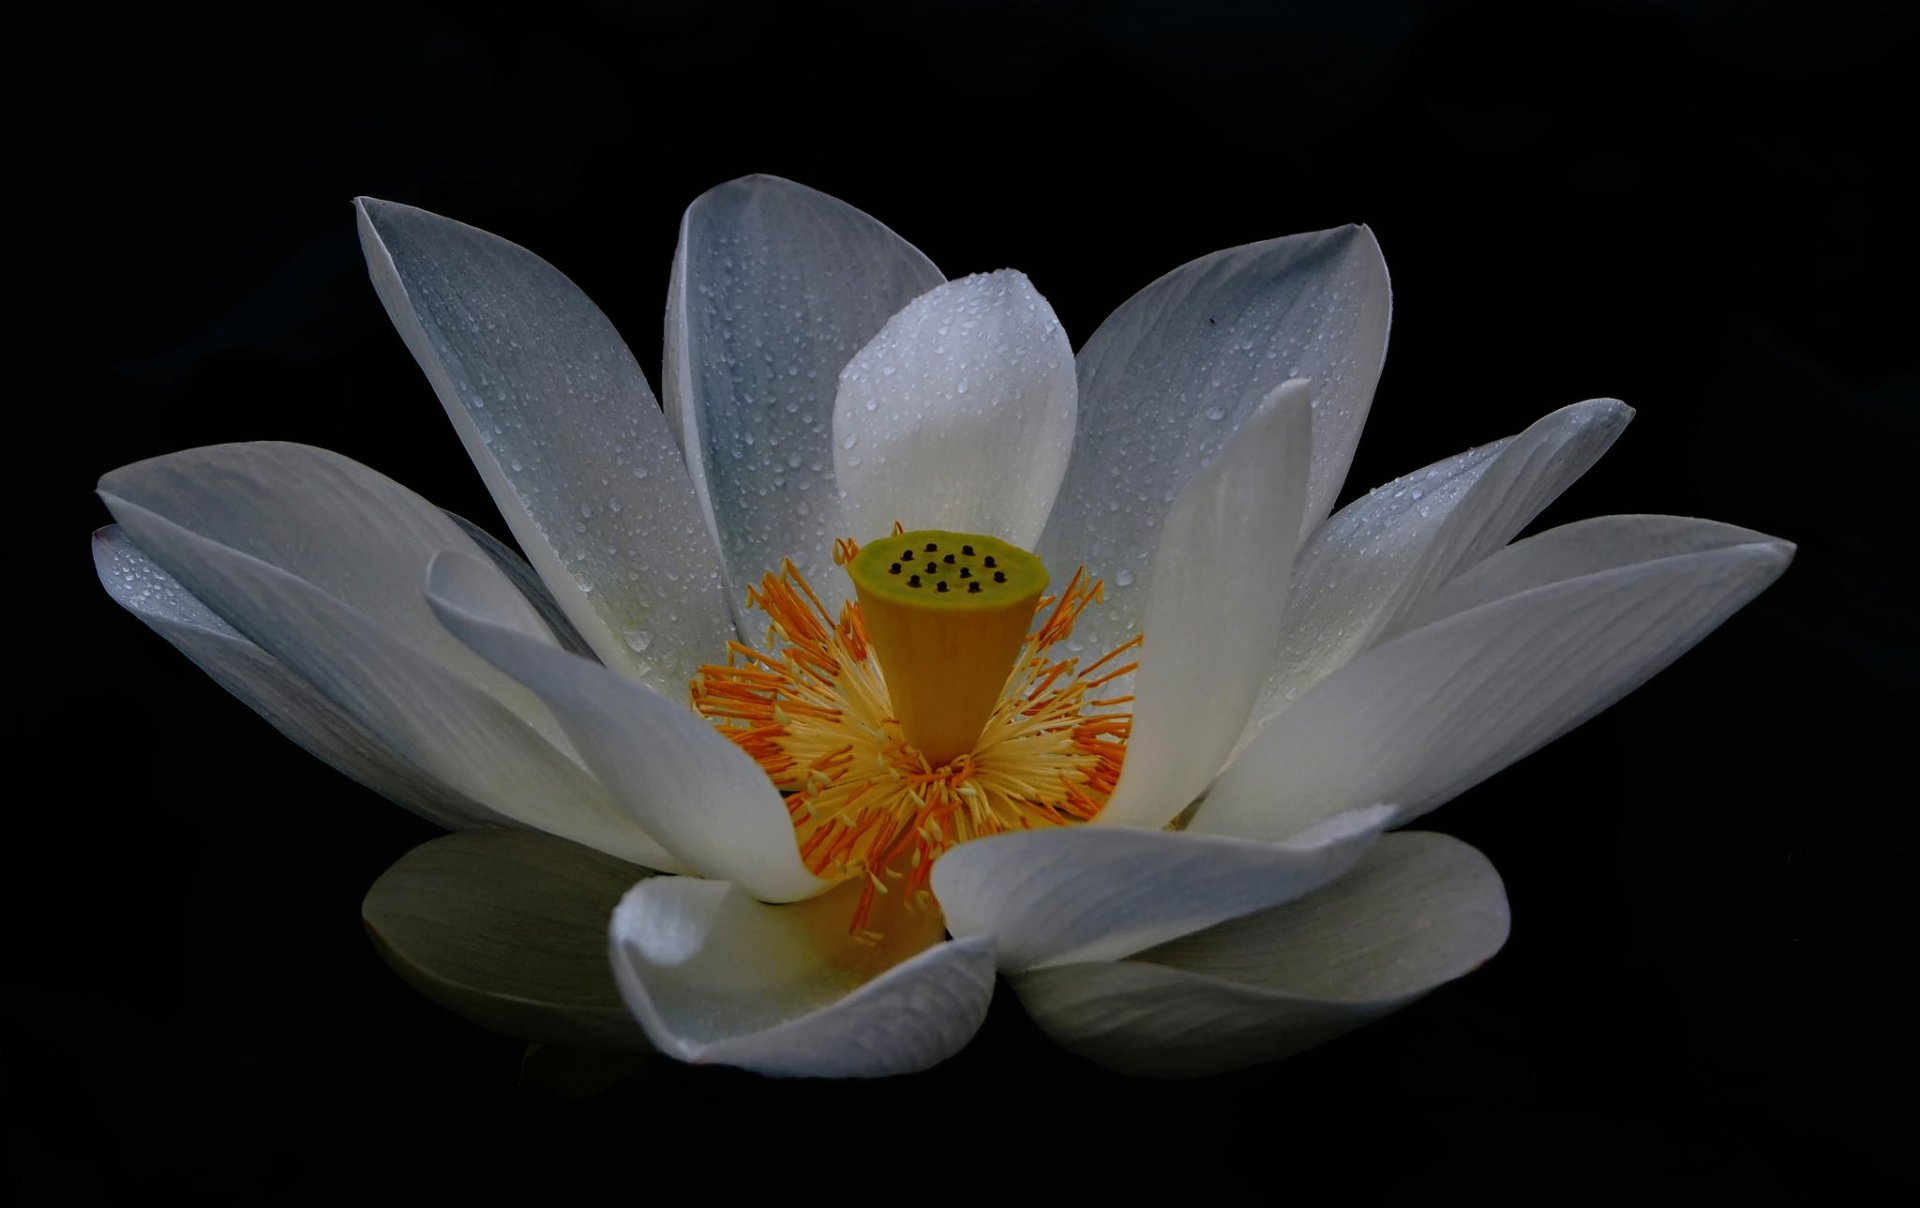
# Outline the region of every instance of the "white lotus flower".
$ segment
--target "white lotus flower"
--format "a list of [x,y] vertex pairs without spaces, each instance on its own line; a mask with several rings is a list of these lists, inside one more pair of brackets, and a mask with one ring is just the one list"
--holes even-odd
[[[315,448],[255,443],[191,450],[109,472],[100,490],[117,521],[95,543],[102,579],[112,594],[289,735],[347,773],[449,827],[532,827],[659,870],[626,893],[610,924],[614,976],[648,1038],[670,1055],[787,1074],[877,1075],[927,1067],[960,1049],[983,1019],[998,969],[1056,1041],[1118,1070],[1197,1074],[1289,1054],[1398,1007],[1491,957],[1507,936],[1507,900],[1486,859],[1445,835],[1380,832],[1421,815],[1609,705],[1698,640],[1783,571],[1790,545],[1702,519],[1609,515],[1507,543],[1614,441],[1631,412],[1610,399],[1555,410],[1522,433],[1412,472],[1330,516],[1382,368],[1390,309],[1387,272],[1371,232],[1354,226],[1220,251],[1166,274],[1118,309],[1075,356],[1046,301],[1014,271],[945,281],[925,257],[864,213],[787,181],[752,177],[711,190],[686,212],[668,296],[664,413],[609,321],[558,271],[514,244],[414,208],[363,199],[358,222],[375,283],[532,565],[368,468]],[[1042,574],[1057,594],[1022,644]]]

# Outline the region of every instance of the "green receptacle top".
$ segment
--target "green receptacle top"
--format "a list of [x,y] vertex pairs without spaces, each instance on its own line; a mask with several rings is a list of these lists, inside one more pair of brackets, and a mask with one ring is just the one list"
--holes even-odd
[[1042,562],[1034,555],[998,538],[941,530],[916,530],[866,543],[849,566],[850,574],[865,593],[909,607],[936,609],[995,609],[1039,597],[1050,580]]

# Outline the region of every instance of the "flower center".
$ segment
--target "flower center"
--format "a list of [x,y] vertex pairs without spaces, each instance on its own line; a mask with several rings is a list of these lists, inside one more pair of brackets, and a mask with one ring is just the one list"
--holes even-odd
[[1099,688],[1138,666],[1118,657],[1140,645],[1137,637],[1090,664],[1048,653],[1069,637],[1079,613],[1100,599],[1102,584],[1078,570],[1063,591],[1047,597],[1048,574],[1037,556],[994,538],[941,531],[900,532],[862,548],[837,541],[834,561],[847,568],[858,597],[832,619],[791,561],[748,591],[748,604],[769,614],[766,650],[733,641],[726,665],[705,665],[692,683],[692,706],[757,761],[786,796],[802,860],[821,877],[867,879],[851,927],[861,937],[876,895],[900,891],[911,904],[932,906],[927,884],[934,858],[956,843],[1005,831],[1086,821],[1103,808],[1119,777],[1131,723],[1130,696],[1099,697]]
[[936,530],[909,532],[865,547],[846,565],[859,599],[868,634],[886,672],[892,705],[905,738],[933,765],[944,765],[972,751],[1009,678],[1049,578],[1038,557],[998,539]]

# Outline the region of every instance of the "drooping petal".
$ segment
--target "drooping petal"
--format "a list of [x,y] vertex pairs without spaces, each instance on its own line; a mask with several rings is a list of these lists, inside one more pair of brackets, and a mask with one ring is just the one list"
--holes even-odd
[[349,717],[307,681],[230,626],[130,542],[116,524],[95,532],[92,545],[97,574],[111,596],[287,737],[345,775],[430,820],[451,828],[500,824],[501,816],[414,766],[381,737]]
[[1384,836],[1350,873],[1308,897],[1177,939],[1124,961],[1061,965],[1013,975],[1012,982],[1030,1016],[1060,1045],[1119,1073],[1162,1077],[1197,1077],[1291,1056],[1399,1008],[1484,963],[1502,947],[1509,931],[1509,910],[1498,874],[1478,851],[1442,834],[1404,833]]
[[1249,725],[1248,736],[1321,678],[1379,641],[1399,617],[1463,568],[1498,550],[1599,459],[1632,418],[1632,410],[1615,400],[1601,398],[1551,412],[1514,437],[1450,458],[1380,487],[1331,518],[1312,536],[1298,557],[1284,633]]
[[[551,720],[523,689],[468,652],[441,629],[420,595],[429,563],[442,548],[478,554],[470,537],[439,508],[378,472],[330,451],[301,445],[263,442],[195,448],[122,466],[101,477],[99,488],[111,509],[119,498],[218,545],[286,571],[520,712],[528,723],[553,734]],[[553,641],[537,612],[503,575],[495,574],[480,603],[494,617],[538,639]],[[123,519],[128,535],[237,627],[247,630]]]
[[1283,903],[1315,890],[1351,868],[1393,818],[1393,807],[1382,805],[1344,813],[1282,844],[1170,831],[1088,827],[1027,831],[979,839],[953,848],[935,863],[931,884],[954,936],[986,935],[994,939],[999,967],[1008,971],[1121,957],[1216,923]]
[[909,303],[842,370],[833,415],[833,451],[848,531],[859,541],[881,538],[897,520],[909,530],[935,528],[993,535],[1030,550],[1037,543],[1072,449],[1077,391],[1071,346],[1052,309],[1022,273],[1005,270],[942,284]]
[[522,1039],[603,1050],[647,1051],[648,1043],[626,1008],[607,961],[607,923],[624,892],[651,873],[635,865],[565,841],[528,831],[486,831],[438,838],[409,851],[376,879],[362,903],[363,921],[380,954],[403,980],[437,1003],[482,1026]]
[[[1039,551],[1049,565],[1082,566],[1107,579],[1145,575],[1158,541],[1157,527],[1188,478],[1219,452],[1252,409],[1288,378],[1309,378],[1314,382],[1313,462],[1302,526],[1303,536],[1326,515],[1343,481],[1383,364],[1390,310],[1388,277],[1374,237],[1365,227],[1353,226],[1219,251],[1176,269],[1139,292],[1111,315],[1078,354],[1079,416],[1072,458]],[[1091,648],[1107,649],[1133,634],[1145,613],[1143,592],[1086,615],[1083,638]]]
[[831,541],[847,535],[842,518],[831,431],[838,376],[849,360],[908,302],[944,280],[928,259],[875,219],[822,193],[779,178],[755,175],[718,186],[694,201],[683,219],[668,302],[663,389],[668,413],[734,584],[753,582],[790,556],[832,611],[850,594],[843,575],[832,572]]
[[622,809],[685,865],[707,875],[730,878],[764,901],[789,901],[814,896],[832,888],[801,863],[788,811],[771,782],[752,759],[682,705],[633,680],[479,617],[463,606],[462,582],[480,567],[473,558],[449,553],[434,562],[427,592],[433,608],[448,629],[480,655],[537,693],[558,718],[588,766],[614,795]]
[[[188,529],[127,499],[101,492],[129,538],[232,626],[309,683],[356,723],[391,746],[404,760],[501,816],[646,866],[671,870],[681,867],[614,805],[604,788],[517,712],[442,661],[301,577]],[[561,657],[570,657],[512,624],[513,617],[494,614],[493,626]],[[553,725],[537,699],[513,685]]]
[[676,453],[665,419],[635,360],[605,315],[565,275],[530,252],[484,231],[407,206],[362,197],[357,203],[362,244],[373,280],[395,326],[423,368],[515,537],[567,615],[603,662],[665,690],[675,690],[734,635],[726,606],[728,591],[685,466]]
[[1220,454],[1186,483],[1163,525],[1150,581],[1141,669],[1133,679],[1133,722],[1122,778],[1097,822],[1157,828],[1176,816],[1208,785],[1224,763],[1253,705],[1279,640],[1309,468],[1312,414],[1309,383],[1294,380],[1277,387]]
[[766,906],[727,882],[658,877],[633,887],[614,914],[610,935],[614,973],[627,1002],[656,1047],[685,1061],[722,1063],[782,1076],[871,1077],[925,1070],[963,1048],[985,1016],[994,986],[993,945],[985,936],[942,942],[937,912],[890,910],[881,940],[861,943],[846,930],[859,883],[805,903]]
[[1599,712],[1667,665],[1780,575],[1791,557],[1791,545],[1768,539],[1623,565],[1526,590],[1452,615],[1381,645],[1321,681],[1257,736],[1217,781],[1190,826],[1200,832],[1276,840],[1355,804],[1393,800],[1407,819],[1418,817]]

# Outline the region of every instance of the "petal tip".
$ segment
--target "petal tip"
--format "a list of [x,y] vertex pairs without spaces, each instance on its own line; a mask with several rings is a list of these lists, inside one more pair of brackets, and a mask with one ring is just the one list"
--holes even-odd
[[1754,543],[1758,548],[1768,551],[1779,564],[1775,574],[1781,573],[1790,565],[1797,553],[1797,543],[1776,537],[1768,537],[1765,541]]

